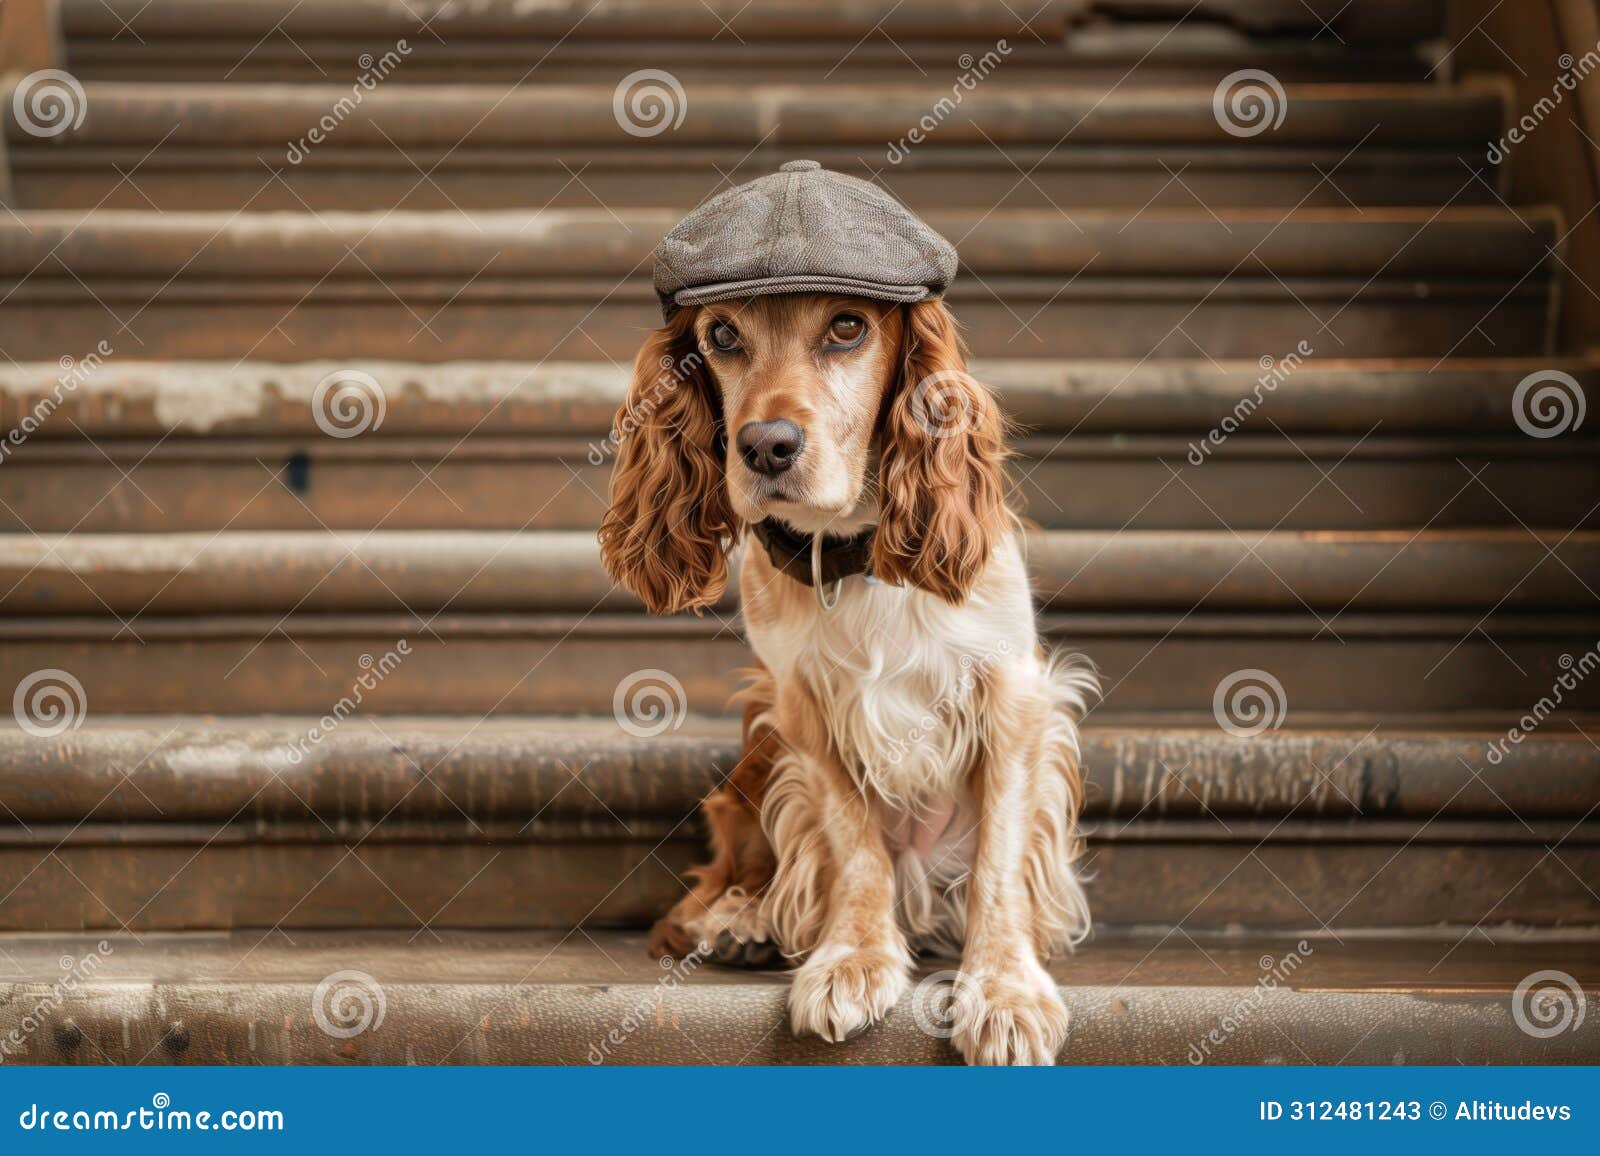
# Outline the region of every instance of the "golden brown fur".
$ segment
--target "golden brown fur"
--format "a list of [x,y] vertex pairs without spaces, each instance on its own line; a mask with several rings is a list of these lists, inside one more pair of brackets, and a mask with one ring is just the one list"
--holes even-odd
[[[691,953],[715,950],[714,939],[723,931],[731,931],[740,939],[754,939],[753,935],[739,933],[755,924],[755,906],[776,868],[771,848],[761,828],[760,816],[778,751],[778,739],[767,717],[771,707],[770,680],[760,668],[749,672],[749,687],[739,695],[743,703],[742,756],[724,783],[703,801],[701,809],[708,828],[711,862],[690,872],[696,885],[652,928],[648,948],[653,957],[672,956],[680,959]],[[730,896],[737,904],[718,903]]]
[[[798,966],[788,1002],[793,1029],[836,1041],[872,1025],[905,994],[916,950],[960,951],[964,982],[957,995],[951,1042],[973,1063],[1050,1063],[1066,1037],[1066,1009],[1041,960],[1087,933],[1088,909],[1071,863],[1080,853],[1077,721],[1095,684],[1087,668],[1046,655],[1038,644],[1016,517],[1007,509],[1003,420],[989,391],[970,376],[955,321],[940,301],[901,306],[829,295],[788,295],[686,309],[644,344],[617,428],[626,430],[600,541],[607,570],[658,613],[701,608],[724,593],[729,550],[741,549],[741,609],[761,666],[745,698],[745,758],[705,806],[714,859],[652,935],[652,950],[682,952],[703,941],[775,942]],[[771,517],[800,532],[846,535],[876,526],[870,578],[847,578],[835,609],[820,608],[815,591],[778,571],[744,526]],[[776,471],[739,448],[739,430],[782,420],[804,431],[803,449]]]
[[[891,394],[880,432],[880,502],[872,572],[883,580],[916,586],[953,603],[961,603],[993,549],[997,538],[1010,524],[1005,505],[1006,484],[1004,430],[999,411],[990,394],[967,374],[965,351],[951,314],[942,304],[934,303],[909,308],[903,351],[902,380],[912,384]],[[955,423],[968,428],[953,433]]]
[[680,314],[674,323],[650,333],[636,357],[630,390],[615,424],[622,440],[611,486],[611,500],[599,531],[603,560],[612,577],[635,593],[653,614],[702,609],[722,595],[728,577],[724,540],[737,532],[722,480],[723,466],[716,447],[720,426],[715,393],[692,338],[692,314]]

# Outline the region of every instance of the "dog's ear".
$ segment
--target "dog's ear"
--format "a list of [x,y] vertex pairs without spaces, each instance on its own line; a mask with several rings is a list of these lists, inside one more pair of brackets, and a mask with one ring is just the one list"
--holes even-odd
[[610,503],[599,530],[602,562],[612,579],[638,596],[653,614],[698,611],[721,598],[728,575],[724,540],[733,536],[735,524],[725,487],[719,410],[702,354],[694,342],[692,310],[683,310],[666,326],[653,332],[637,354],[628,396],[619,410],[612,435],[619,451],[611,482]]
[[880,512],[872,559],[872,573],[884,581],[915,586],[956,605],[963,602],[1008,524],[1005,501],[1005,449],[1003,421],[993,395],[967,372],[965,349],[952,316],[941,300],[919,302],[905,307],[900,379],[887,404],[880,427]]

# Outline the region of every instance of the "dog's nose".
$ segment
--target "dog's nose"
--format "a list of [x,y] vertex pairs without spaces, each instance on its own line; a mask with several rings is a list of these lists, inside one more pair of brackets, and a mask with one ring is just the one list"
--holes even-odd
[[803,430],[788,418],[770,421],[748,423],[738,431],[737,446],[744,461],[753,471],[768,476],[776,476],[788,470],[799,456],[804,442]]

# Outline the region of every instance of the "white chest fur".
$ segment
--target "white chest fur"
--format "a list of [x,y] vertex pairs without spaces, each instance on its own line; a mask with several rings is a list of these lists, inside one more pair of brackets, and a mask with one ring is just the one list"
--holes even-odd
[[982,746],[982,727],[977,705],[984,680],[1002,669],[1037,668],[1039,660],[1031,600],[1019,544],[1011,537],[998,549],[977,586],[962,606],[953,606],[924,592],[853,577],[845,581],[836,607],[824,612],[813,596],[786,602],[786,613],[749,630],[752,646],[780,686],[793,678],[801,681],[820,709],[848,771],[869,791],[899,809],[921,807],[955,799]]

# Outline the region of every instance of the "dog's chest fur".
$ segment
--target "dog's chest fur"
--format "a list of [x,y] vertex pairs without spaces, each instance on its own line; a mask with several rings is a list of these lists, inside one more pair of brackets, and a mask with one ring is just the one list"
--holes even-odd
[[1037,647],[1026,575],[1015,539],[1005,541],[967,601],[957,608],[923,592],[855,577],[846,580],[834,610],[823,611],[812,590],[772,570],[757,545],[746,550],[741,584],[751,645],[780,686],[798,679],[816,702],[845,768],[864,789],[894,810],[915,814],[940,811],[957,799],[985,741],[981,708],[985,685],[1006,669],[1034,662]]

